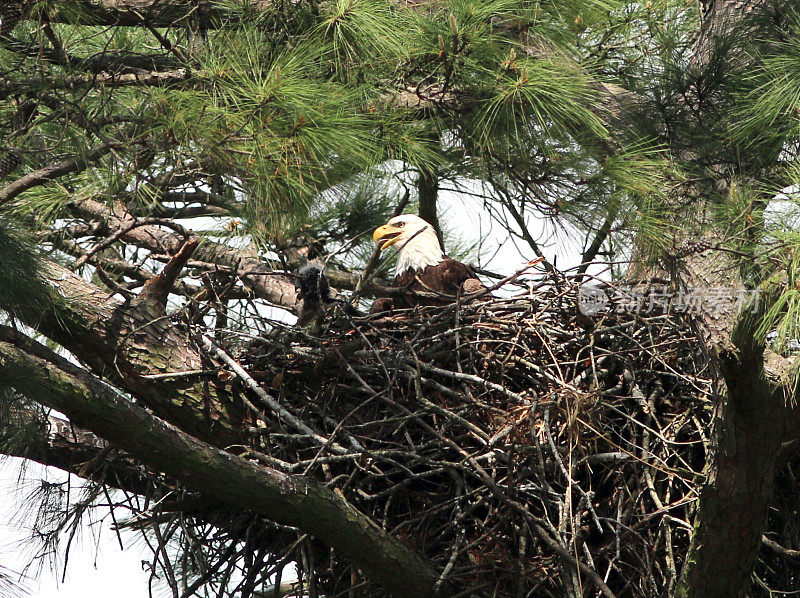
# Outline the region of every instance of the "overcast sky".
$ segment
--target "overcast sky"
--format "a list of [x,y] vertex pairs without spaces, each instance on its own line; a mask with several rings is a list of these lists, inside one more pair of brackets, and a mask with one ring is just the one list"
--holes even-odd
[[[126,535],[127,550],[121,550],[115,534],[107,524],[84,530],[82,536],[76,539],[74,547],[70,552],[65,581],[61,583],[63,568],[63,558],[59,560],[58,573],[46,568],[36,580],[34,567],[30,576],[22,580],[21,585],[29,591],[29,596],[47,598],[54,596],[66,598],[142,598],[148,596],[148,575],[142,568],[141,561],[150,555],[139,545],[132,546],[135,534]],[[27,464],[23,479],[19,480],[21,459],[10,458],[0,461],[0,562],[5,567],[21,573],[34,552],[36,545],[25,541],[31,534],[32,517],[22,517],[23,505],[42,479],[52,482],[66,481],[66,473],[34,464]],[[73,475],[72,482],[77,485],[77,480]],[[99,533],[99,541],[92,535]]]

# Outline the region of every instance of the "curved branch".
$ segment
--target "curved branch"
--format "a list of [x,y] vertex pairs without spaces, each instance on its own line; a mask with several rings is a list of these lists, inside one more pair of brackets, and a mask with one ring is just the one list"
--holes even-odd
[[84,170],[92,163],[116,147],[117,143],[105,142],[83,154],[74,156],[63,161],[29,173],[17,180],[0,189],[0,206],[11,200],[26,190],[54,179],[63,175]]
[[437,575],[421,559],[334,492],[310,478],[290,475],[250,462],[204,443],[156,418],[140,406],[121,397],[97,379],[36,342],[19,340],[19,344],[0,340],[0,383],[29,396],[36,396],[41,403],[65,413],[71,421],[109,440],[144,463],[175,478],[206,497],[252,511],[282,524],[295,526],[316,537],[347,557],[370,578],[396,596],[432,597],[443,594],[434,591]]
[[162,72],[157,71],[142,73],[138,72],[128,73],[103,72],[98,74],[80,75],[47,79],[35,78],[24,80],[0,82],[0,99],[4,99],[14,94],[21,93],[30,93],[44,89],[72,89],[82,87],[110,87],[151,86],[163,86],[186,82],[196,78],[203,78],[204,72],[194,72],[187,68],[179,68],[174,70]]
[[[162,310],[145,303],[134,304],[120,301],[103,290],[53,262],[46,262],[42,273],[44,280],[55,291],[50,307],[32,305],[17,310],[17,318],[67,349],[94,372],[135,396],[158,415],[197,436],[223,446],[238,442],[240,438],[241,407],[227,400],[222,389],[199,376],[188,380],[156,379],[149,376],[167,373],[203,370],[203,359],[185,334],[165,317]],[[0,339],[9,336],[9,328],[0,327]]]

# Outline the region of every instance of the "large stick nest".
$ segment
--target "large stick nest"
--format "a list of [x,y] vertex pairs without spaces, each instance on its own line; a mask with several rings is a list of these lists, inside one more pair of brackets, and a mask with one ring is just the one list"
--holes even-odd
[[[577,594],[607,584],[616,594],[650,596],[667,594],[676,582],[688,544],[690,522],[706,457],[713,403],[711,373],[687,317],[672,314],[605,311],[595,316],[593,329],[578,314],[576,288],[544,281],[524,296],[420,309],[383,318],[350,318],[334,313],[316,333],[280,330],[243,348],[239,359],[270,396],[308,427],[300,430],[292,418],[274,414],[257,395],[247,395],[264,412],[252,425],[254,454],[265,463],[293,472],[317,476],[442,571],[442,582],[468,595],[505,596],[563,595],[565,584]],[[358,583],[370,588],[369,596],[381,594],[335,554],[316,549],[314,559],[304,558],[305,574],[315,579],[323,595],[339,595]]]

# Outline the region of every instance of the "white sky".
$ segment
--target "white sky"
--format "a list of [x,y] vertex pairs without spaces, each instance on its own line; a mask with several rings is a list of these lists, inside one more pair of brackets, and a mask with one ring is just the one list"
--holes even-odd
[[[45,567],[37,579],[22,580],[31,597],[86,598],[143,598],[148,596],[148,573],[142,569],[142,562],[151,560],[150,554],[141,543],[134,544],[137,534],[123,532],[124,551],[120,550],[116,535],[107,525],[102,525],[98,542],[94,538],[95,530],[87,530],[71,549],[65,580],[61,581],[63,561],[57,573]],[[492,224],[483,210],[481,199],[443,190],[440,194],[441,221],[454,230],[463,231],[463,242],[470,243],[480,242],[481,266],[505,275],[513,273],[536,255],[525,245],[515,246],[497,224]],[[2,459],[0,463],[0,564],[18,572],[25,568],[29,554],[21,549],[20,541],[29,535],[25,522],[18,521],[19,506],[38,479],[65,480],[64,472],[29,463],[25,475],[28,486],[19,483],[20,459]],[[540,233],[542,249],[549,260],[556,256],[559,269],[577,265],[581,248],[570,235],[560,234],[548,243],[552,230],[541,224],[538,232],[536,226],[530,226],[533,234]],[[167,595],[157,591],[155,595]]]
[[[107,524],[99,528],[83,530],[82,537],[76,538],[74,547],[70,552],[66,576],[62,584],[63,558],[57,573],[46,565],[36,580],[35,567],[31,568],[31,576],[22,579],[20,583],[32,597],[89,598],[140,598],[148,596],[148,574],[142,569],[141,560],[149,560],[149,555],[138,546],[130,547],[134,534],[123,536],[129,549],[122,551],[114,533]],[[0,564],[18,573],[23,572],[35,545],[23,542],[29,535],[30,518],[20,518],[21,506],[41,479],[52,481],[64,481],[67,475],[58,470],[33,463],[27,463],[22,484],[19,478],[22,459],[8,458],[0,461]],[[92,536],[100,531],[99,542]],[[73,482],[77,485],[77,478],[73,477]]]

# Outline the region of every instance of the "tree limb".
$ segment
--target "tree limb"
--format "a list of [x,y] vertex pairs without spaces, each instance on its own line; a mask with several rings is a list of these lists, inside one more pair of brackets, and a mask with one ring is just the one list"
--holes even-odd
[[[5,455],[29,459],[46,466],[52,467],[117,488],[140,494],[152,491],[155,478],[146,474],[143,468],[124,453],[112,450],[112,446],[89,431],[78,427],[68,421],[50,414],[44,421],[41,414],[20,406],[12,406],[8,418],[0,421],[0,452]],[[23,442],[15,441],[15,436],[24,435]]]
[[[54,290],[52,304],[48,306],[31,305],[16,311],[19,319],[70,351],[94,372],[135,396],[162,418],[203,439],[226,446],[240,441],[240,422],[245,407],[224,398],[225,390],[220,385],[208,383],[208,376],[179,379],[152,379],[148,375],[203,370],[203,358],[184,333],[164,316],[164,312],[147,304],[133,305],[120,301],[105,291],[55,263],[47,262],[43,273],[44,279]],[[0,327],[0,335],[11,335],[11,329]]]
[[56,164],[50,165],[27,174],[21,178],[0,189],[0,206],[8,202],[23,192],[31,188],[64,175],[85,170],[93,162],[97,160],[119,145],[114,142],[105,142],[95,148],[90,150],[84,154],[74,156]]
[[0,99],[4,99],[11,95],[24,92],[28,93],[42,89],[72,89],[82,87],[121,87],[155,85],[164,85],[184,82],[194,78],[202,77],[203,73],[185,68],[182,68],[164,72],[128,73],[104,73],[45,79],[37,78],[24,81],[7,81],[0,84]]
[[[279,523],[299,527],[348,557],[367,576],[397,596],[437,596],[433,588],[438,576],[414,554],[334,492],[307,477],[290,475],[250,462],[204,443],[154,417],[141,407],[121,397],[94,377],[37,343],[28,340],[24,346],[0,340],[0,381],[64,413],[74,422],[105,438],[143,462],[171,476],[207,497],[258,513]],[[27,347],[35,346],[37,357],[26,351]]]

